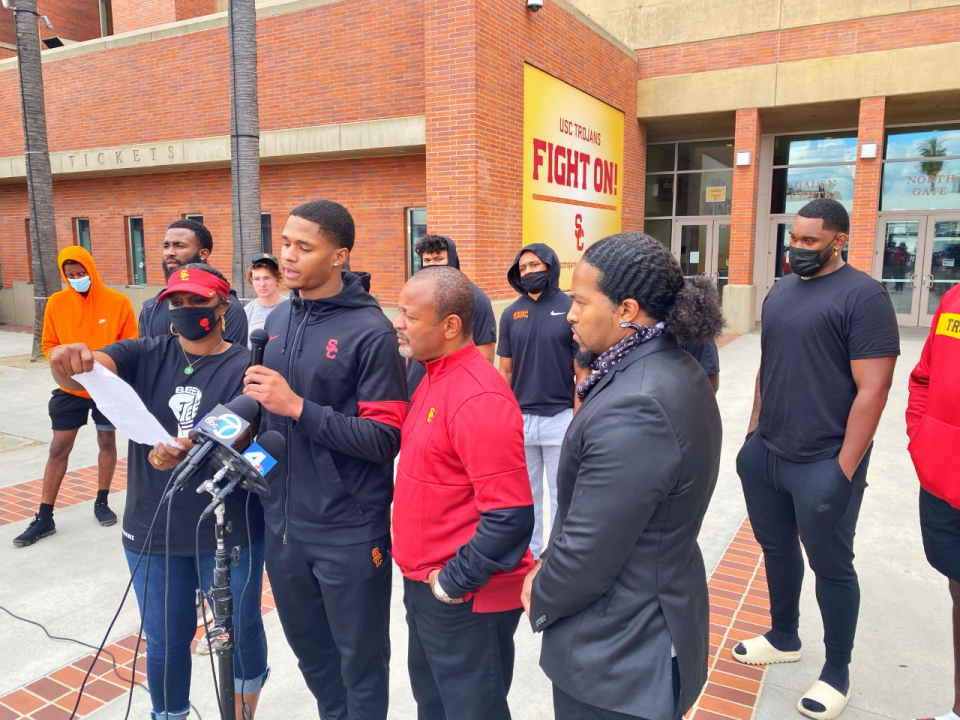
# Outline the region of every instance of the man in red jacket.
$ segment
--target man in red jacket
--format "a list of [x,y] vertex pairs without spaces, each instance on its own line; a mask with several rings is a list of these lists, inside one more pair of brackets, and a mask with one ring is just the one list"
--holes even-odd
[[507,698],[514,666],[514,635],[521,613],[520,594],[524,577],[534,564],[529,547],[534,521],[531,491],[526,469],[521,411],[509,387],[472,342],[474,292],[468,279],[453,267],[435,266],[422,269],[402,289],[395,323],[401,356],[424,363],[427,374],[415,393],[401,432],[401,450],[394,497],[394,557],[403,575],[409,637],[408,669],[420,720],[510,719]]
[[921,528],[925,553],[931,565],[948,578],[953,604],[954,677],[955,693],[953,709],[935,720],[960,720],[960,475],[956,461],[956,450],[960,445],[960,404],[956,401],[960,394],[960,286],[956,286],[944,296],[933,320],[931,331],[918,364],[910,376],[908,409],[906,415],[909,450],[921,484],[919,503]]

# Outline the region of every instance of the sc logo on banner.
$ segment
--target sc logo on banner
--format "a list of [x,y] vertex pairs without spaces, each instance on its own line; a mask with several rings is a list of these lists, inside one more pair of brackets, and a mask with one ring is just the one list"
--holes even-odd
[[585,233],[582,226],[582,215],[578,213],[575,217],[575,230],[574,234],[576,242],[576,247],[578,251],[582,251],[584,249],[583,240]]

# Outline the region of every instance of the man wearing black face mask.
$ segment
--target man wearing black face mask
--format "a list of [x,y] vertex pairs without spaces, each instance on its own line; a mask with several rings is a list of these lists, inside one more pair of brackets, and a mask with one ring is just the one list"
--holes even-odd
[[859,609],[860,592],[854,564],[853,540],[864,490],[873,437],[885,405],[899,351],[899,336],[894,308],[882,284],[844,262],[839,253],[849,233],[849,217],[841,203],[821,197],[801,208],[790,230],[790,265],[793,273],[780,280],[769,293],[762,308],[761,364],[747,439],[736,460],[754,533],[764,552],[773,628],[766,634],[740,642],[733,650],[734,659],[749,664],[793,662],[800,659],[799,604],[803,571],[802,543],[816,578],[818,602],[823,621],[826,661],[819,678],[798,702],[798,712],[819,720],[830,720],[840,714],[850,698],[849,669]]
[[[187,218],[170,223],[164,238],[162,248],[162,265],[165,281],[176,271],[188,264],[207,264],[213,249],[212,233],[201,223]],[[140,337],[164,337],[171,333],[171,320],[167,303],[158,301],[158,296],[144,301],[139,319]],[[248,334],[247,317],[235,290],[229,289],[230,300],[224,320],[226,327],[223,338],[242,347],[247,344]]]
[[[559,289],[560,263],[556,254],[547,244],[535,243],[522,248],[507,274],[508,282],[521,296],[501,314],[498,348],[500,373],[511,387],[523,413],[525,450],[534,503],[535,525],[530,547],[535,559],[539,558],[544,544],[544,525],[549,533],[557,508],[556,483],[561,443],[573,415],[576,381],[574,358],[578,350],[566,317],[572,302],[569,296]],[[546,524],[543,517],[543,500],[544,474],[548,488],[551,512]],[[589,372],[576,370],[584,376]]]

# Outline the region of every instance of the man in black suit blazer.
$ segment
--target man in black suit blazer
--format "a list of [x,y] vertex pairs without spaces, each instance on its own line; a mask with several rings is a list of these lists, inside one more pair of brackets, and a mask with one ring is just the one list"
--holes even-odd
[[557,720],[645,719],[676,720],[695,702],[707,677],[709,607],[705,571],[697,537],[718,476],[722,424],[712,388],[697,362],[677,346],[677,339],[697,343],[719,334],[723,324],[715,289],[709,281],[685,282],[676,260],[660,243],[646,235],[620,234],[602,240],[586,250],[572,277],[570,323],[585,363],[595,372],[577,387],[583,404],[570,425],[562,446],[558,479],[558,510],[547,550],[528,577],[523,597],[534,631],[544,633],[540,665],[554,684],[554,706]]

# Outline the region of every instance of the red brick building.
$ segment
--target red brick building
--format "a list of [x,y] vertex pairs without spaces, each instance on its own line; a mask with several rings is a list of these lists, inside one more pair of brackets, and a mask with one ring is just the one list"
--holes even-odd
[[[288,210],[306,200],[324,196],[344,203],[357,219],[358,239],[352,265],[374,273],[374,290],[388,307],[413,267],[410,245],[426,229],[455,236],[468,274],[496,300],[512,297],[503,273],[521,243],[524,212],[524,66],[530,65],[623,113],[623,169],[617,196],[624,230],[644,229],[672,248],[688,274],[712,274],[723,290],[725,311],[734,331],[751,330],[764,295],[789,268],[784,259],[791,217],[811,197],[832,196],[848,206],[853,220],[848,259],[885,283],[905,325],[926,324],[942,293],[960,279],[960,69],[955,62],[960,12],[956,0],[896,0],[867,4],[854,0],[746,0],[734,7],[693,0],[547,0],[541,12],[529,12],[524,0],[289,0],[261,4],[258,11],[263,233],[265,247],[277,239]],[[216,239],[212,263],[228,269],[231,247],[229,160],[229,68],[224,0],[109,0],[93,3],[41,0],[41,10],[68,45],[42,53],[59,242],[90,244],[107,281],[137,298],[153,293],[162,279],[158,247],[167,223],[188,215],[201,215]],[[32,311],[20,115],[0,115],[0,247],[3,251],[0,320],[25,324]],[[18,96],[15,59],[0,60],[0,104],[16,108]],[[0,11],[0,57],[13,53],[12,14]]]
[[[385,306],[393,304],[410,271],[410,242],[427,228],[455,236],[465,271],[495,298],[511,297],[504,273],[520,244],[524,63],[529,63],[624,113],[623,225],[638,228],[642,221],[643,135],[636,116],[637,56],[570,6],[556,4],[537,14],[513,0],[459,3],[436,0],[294,0],[258,8],[259,79],[264,243],[276,242],[291,207],[319,196],[343,202],[356,218],[358,238],[351,266],[373,272],[373,288]],[[163,282],[159,247],[167,224],[183,216],[200,215],[214,235],[213,265],[230,268],[229,77],[226,17],[210,2],[178,0],[113,0],[113,26],[120,34],[43,52],[43,67],[59,243],[88,242],[107,283],[126,288],[138,299]],[[29,286],[27,202],[19,115],[0,115],[0,248],[3,254],[0,317],[9,322],[29,311]],[[19,94],[14,60],[0,61],[0,107],[17,107]]]

